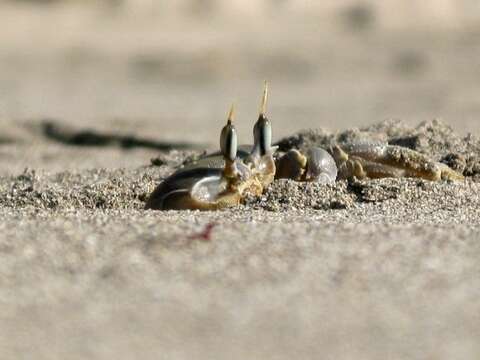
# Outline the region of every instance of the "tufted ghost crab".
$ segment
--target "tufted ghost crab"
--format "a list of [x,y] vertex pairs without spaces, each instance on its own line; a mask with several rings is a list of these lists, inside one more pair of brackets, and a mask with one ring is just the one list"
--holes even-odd
[[236,129],[233,124],[234,116],[234,107],[230,109],[226,124],[220,133],[220,151],[203,157],[177,171],[158,185],[148,198],[145,208],[159,210],[182,209],[215,210],[240,204],[248,196],[260,196],[274,179],[285,178],[297,181],[314,181],[332,185],[337,179],[400,177],[414,177],[433,181],[446,180],[460,180],[464,177],[444,164],[430,160],[427,156],[405,147],[377,142],[367,141],[351,143],[332,144],[328,151],[319,147],[313,147],[304,152],[294,149],[281,153],[277,151],[277,146],[272,146],[272,129],[270,121],[266,115],[268,88],[265,84],[259,115],[253,129],[254,144],[238,146]]

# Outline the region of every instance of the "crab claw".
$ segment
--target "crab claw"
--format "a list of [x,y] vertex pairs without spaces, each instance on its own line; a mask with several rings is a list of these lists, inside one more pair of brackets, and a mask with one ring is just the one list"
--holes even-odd
[[276,161],[276,169],[275,178],[284,178],[293,180],[297,181],[301,181],[305,173],[306,168],[307,164],[307,158],[299,151],[295,149],[291,149]]
[[337,177],[338,170],[334,158],[327,151],[321,148],[317,147],[312,147],[307,152],[307,162],[306,181],[314,181],[324,183],[334,183]]
[[286,178],[298,181],[304,181],[317,182],[326,184],[330,184],[335,182],[337,175],[337,167],[334,159],[328,152],[321,148],[313,147],[306,152],[306,155],[295,149],[290,150],[277,160],[276,164],[277,170],[275,177],[278,178]]

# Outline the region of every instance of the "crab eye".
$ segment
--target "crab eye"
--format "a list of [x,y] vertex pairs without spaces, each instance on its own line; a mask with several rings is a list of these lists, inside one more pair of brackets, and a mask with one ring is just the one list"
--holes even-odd
[[221,132],[220,141],[220,147],[222,155],[228,160],[233,161],[235,160],[237,153],[237,135],[236,130],[232,123],[233,113],[233,105],[229,114],[227,124],[223,128]]
[[266,118],[264,114],[260,114],[259,118],[256,123],[254,127],[254,147],[258,150],[260,155],[262,156],[270,152],[271,148],[272,134],[272,130],[270,121]]

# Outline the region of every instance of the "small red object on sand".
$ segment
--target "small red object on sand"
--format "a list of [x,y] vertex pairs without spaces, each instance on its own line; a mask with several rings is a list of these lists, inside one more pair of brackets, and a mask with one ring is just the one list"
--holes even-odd
[[210,241],[213,228],[217,225],[216,223],[212,222],[206,224],[203,230],[199,233],[189,236],[189,239],[193,239],[192,240],[196,239],[204,241]]

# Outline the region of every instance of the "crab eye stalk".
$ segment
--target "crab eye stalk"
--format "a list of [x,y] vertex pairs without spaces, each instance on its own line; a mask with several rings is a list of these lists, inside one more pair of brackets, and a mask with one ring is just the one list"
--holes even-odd
[[263,114],[260,114],[259,118],[256,123],[254,127],[254,147],[255,151],[261,156],[271,153],[272,130],[270,122]]
[[268,96],[268,85],[265,81],[264,91],[260,108],[259,118],[258,119],[254,126],[253,134],[254,136],[254,145],[253,152],[259,155],[263,156],[272,152],[271,142],[272,140],[272,131],[271,124],[269,120],[265,115],[266,111],[266,107]]
[[227,124],[223,128],[221,132],[220,141],[220,146],[221,152],[225,159],[232,162],[235,161],[237,153],[237,135],[236,130],[232,123],[233,118],[234,114],[234,107],[232,104],[228,117]]

